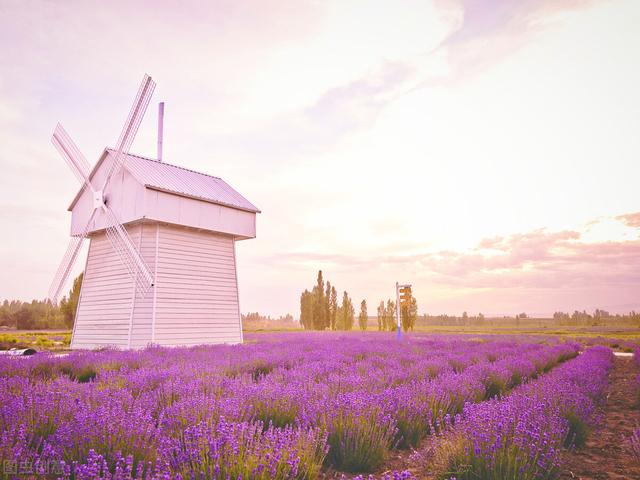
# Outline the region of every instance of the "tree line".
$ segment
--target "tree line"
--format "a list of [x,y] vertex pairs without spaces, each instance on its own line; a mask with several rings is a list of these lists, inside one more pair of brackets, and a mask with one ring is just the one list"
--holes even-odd
[[553,318],[559,325],[566,326],[603,326],[608,324],[613,325],[631,321],[640,325],[640,313],[632,311],[627,314],[612,314],[605,310],[601,309],[596,309],[591,315],[584,310],[581,312],[576,310],[571,314],[559,311],[553,314]]
[[[300,322],[303,327],[308,330],[352,330],[355,323],[355,309],[352,301],[347,291],[343,292],[341,303],[338,303],[338,294],[336,288],[328,281],[324,281],[322,271],[319,269],[315,285],[311,290],[305,289],[300,296]],[[366,330],[368,319],[366,300],[362,300],[358,317],[358,325],[361,330]]]
[[[338,293],[334,285],[324,279],[321,269],[317,276],[316,283],[311,290],[305,289],[300,295],[300,323],[306,330],[353,330],[355,322],[355,309],[352,301],[347,292],[343,292],[341,304],[338,303]],[[396,317],[395,303],[389,299],[386,303],[381,301],[377,310],[378,331],[390,331],[395,330],[397,324]],[[416,322],[418,308],[416,299],[412,297],[410,305],[401,308],[401,323],[404,331],[413,330]],[[358,327],[364,331],[368,326],[368,315],[366,299],[360,302],[360,310],[358,316]]]
[[[379,331],[392,331],[397,329],[396,307],[396,303],[389,298],[386,302],[382,301],[379,304],[377,310],[377,322]],[[414,329],[417,317],[418,307],[416,298],[412,296],[411,301],[409,305],[401,306],[400,313],[401,326],[404,332]]]
[[0,307],[0,325],[21,330],[56,328],[70,329],[73,327],[83,274],[79,274],[74,280],[68,297],[64,296],[58,305],[53,304],[50,300],[32,300],[32,302],[24,302],[17,300],[9,300],[5,299]]
[[634,311],[624,314],[613,314],[601,309],[596,309],[592,314],[577,310],[572,313],[560,312],[555,312],[551,318],[542,318],[532,317],[524,312],[512,316],[488,317],[481,313],[473,316],[464,311],[460,316],[447,314],[435,315],[423,314],[417,318],[417,326],[424,326],[436,325],[441,326],[480,326],[484,325],[497,326],[511,325],[516,327],[523,326],[548,325],[571,326],[596,326],[640,324],[640,314]]
[[269,315],[266,316],[262,315],[258,312],[250,312],[246,314],[241,314],[242,321],[253,322],[271,322],[290,323],[294,323],[294,317],[290,314],[282,315],[276,318],[273,318]]

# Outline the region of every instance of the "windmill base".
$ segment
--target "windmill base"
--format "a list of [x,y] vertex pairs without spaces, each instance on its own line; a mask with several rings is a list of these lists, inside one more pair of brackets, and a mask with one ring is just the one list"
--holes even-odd
[[126,270],[103,232],[92,235],[76,315],[71,344],[71,349],[90,349],[103,347],[130,348],[143,348],[151,344],[174,346],[227,343],[239,343],[243,341],[238,295],[234,237],[228,235],[148,221],[125,226],[129,235],[154,274],[156,284],[143,296],[136,292],[134,280]]

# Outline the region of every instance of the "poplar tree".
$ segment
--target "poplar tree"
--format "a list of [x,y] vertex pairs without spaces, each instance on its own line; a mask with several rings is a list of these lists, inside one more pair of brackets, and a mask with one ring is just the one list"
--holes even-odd
[[385,311],[385,330],[392,331],[395,329],[397,324],[395,316],[396,314],[395,310],[396,308],[395,304],[392,300],[388,299]]
[[324,282],[322,272],[321,270],[318,270],[317,283],[313,291],[315,298],[313,316],[313,322],[314,328],[318,330],[322,330],[326,328],[325,304],[324,297]]
[[330,302],[330,326],[331,330],[336,330],[336,319],[338,311],[338,306],[337,291],[333,285],[331,289]]
[[327,328],[332,329],[331,326],[331,284],[327,279],[326,283],[326,287],[324,299],[325,319],[325,324]]
[[411,297],[410,305],[401,307],[401,324],[404,331],[413,330],[414,328],[417,316],[417,302],[415,297]]
[[355,319],[355,311],[352,303],[346,291],[344,291],[341,309],[341,330],[351,330]]
[[359,316],[359,325],[361,330],[364,331],[367,329],[368,317],[366,300],[363,299],[361,303],[361,308]]
[[300,315],[300,322],[303,327],[308,330],[314,328],[313,313],[314,301],[314,297],[312,293],[305,289],[305,291],[301,294],[300,305],[301,310]]
[[385,320],[385,306],[384,301],[380,301],[380,303],[377,308],[377,313],[378,331],[380,331],[384,330]]

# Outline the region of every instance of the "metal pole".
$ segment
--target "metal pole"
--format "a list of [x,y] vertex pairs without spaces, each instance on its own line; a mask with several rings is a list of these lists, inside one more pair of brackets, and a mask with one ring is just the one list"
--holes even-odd
[[164,108],[164,102],[160,102],[158,106],[159,107],[158,114],[158,128],[157,149],[157,153],[158,161],[162,162],[163,150],[163,130]]
[[399,285],[397,281],[396,284],[396,307],[397,329],[397,338],[401,340],[401,331],[400,312],[400,304],[399,289]]

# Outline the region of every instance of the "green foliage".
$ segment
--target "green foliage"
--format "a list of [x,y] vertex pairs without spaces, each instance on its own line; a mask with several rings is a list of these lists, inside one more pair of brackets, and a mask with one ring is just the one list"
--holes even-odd
[[344,291],[343,296],[342,305],[338,310],[336,326],[337,330],[352,330],[355,318],[355,311],[351,300],[346,291]]
[[252,401],[252,419],[261,421],[265,429],[272,427],[276,427],[280,428],[294,424],[299,413],[300,405],[290,397],[274,395],[270,397],[263,396]]
[[36,345],[40,347],[50,348],[54,346],[54,342],[46,337],[40,336],[36,338]]
[[401,320],[402,328],[405,332],[411,330],[413,330],[416,322],[417,314],[418,310],[417,301],[415,297],[411,297],[411,303],[409,306],[405,306],[401,308]]
[[430,423],[430,418],[424,415],[417,414],[417,409],[412,409],[406,407],[399,409],[396,413],[396,433],[394,441],[394,446],[400,449],[417,448],[421,440],[431,432],[432,426]]
[[245,314],[241,314],[242,324],[243,331],[275,331],[298,330],[299,326],[298,322],[294,318],[291,314],[280,315],[279,317],[272,317],[269,315],[263,315],[258,312],[252,312]]
[[225,370],[225,374],[230,377],[233,378],[243,374],[247,374],[251,377],[252,381],[257,382],[263,379],[263,378],[274,370],[275,365],[266,361],[263,359],[258,359],[254,361],[246,364],[232,365]]
[[0,334],[0,350],[15,348],[19,349],[23,348],[50,349],[61,349],[68,348],[70,344],[71,334],[66,332],[36,332],[26,332],[8,333]]
[[580,448],[584,447],[587,438],[589,434],[589,427],[585,420],[578,415],[574,411],[570,411],[564,414],[565,419],[569,422],[569,430],[563,444],[566,448],[573,446]]
[[353,326],[355,315],[351,300],[347,297],[348,301],[345,305],[344,299],[341,307],[338,307],[338,301],[336,288],[327,281],[326,285],[321,270],[318,273],[316,284],[311,291],[305,289],[302,293],[300,299],[300,322],[303,328],[309,330],[350,330]]
[[61,302],[60,307],[61,312],[63,315],[66,328],[72,328],[74,323],[83,277],[83,272],[77,277],[75,278],[69,296],[68,301],[65,297]]
[[273,370],[275,366],[263,360],[259,360],[255,362],[254,366],[251,370],[252,379],[256,382],[260,380],[265,376],[269,374]]
[[312,292],[314,296],[313,311],[313,325],[315,330],[323,330],[329,326],[327,315],[327,301],[325,295],[325,287],[322,272],[320,269],[317,278],[317,283]]
[[68,376],[71,380],[75,380],[79,383],[86,383],[90,381],[94,380],[97,375],[97,371],[95,367],[88,365],[76,365],[66,361],[58,363],[57,370],[62,374]]
[[59,328],[72,328],[75,316],[82,280],[82,273],[75,279],[68,299],[64,296],[59,306],[55,305],[48,299],[42,300],[34,300],[30,302],[24,302],[17,300],[5,300],[0,307],[0,326],[5,326],[21,330],[25,330]]
[[301,305],[300,322],[303,328],[308,329],[314,329],[314,309],[313,311],[314,299],[312,293],[307,290],[305,290],[301,295],[300,303]]
[[97,367],[88,365],[76,365],[67,361],[63,361],[58,363],[43,362],[35,364],[30,370],[29,377],[32,381],[51,381],[58,377],[63,375],[79,383],[86,383],[95,379],[97,375]]
[[[387,302],[382,311],[382,329],[386,331],[391,331],[395,330],[397,326],[396,315],[396,308],[395,304],[392,300],[388,299]],[[381,307],[383,307],[383,302],[381,302]]]
[[336,330],[336,323],[338,307],[337,291],[333,285],[331,288],[331,293],[329,302],[330,308],[330,326],[331,330]]
[[328,329],[332,329],[331,314],[331,293],[332,287],[329,281],[326,282],[326,287],[323,304],[325,311],[325,324]]
[[485,399],[490,399],[498,396],[502,396],[508,389],[507,381],[496,374],[491,374],[483,381],[486,390],[485,395]]
[[[215,442],[206,440],[205,434],[189,434],[180,439],[186,451],[197,451],[181,469],[173,470],[172,478],[178,474],[183,478],[215,478],[226,479],[282,480],[289,479],[312,480],[318,478],[321,466],[325,457],[325,440],[323,432],[312,430],[305,432],[292,427],[287,427],[281,432],[276,431],[271,427],[265,428],[258,422],[250,424],[227,424],[223,427],[224,432]],[[279,455],[274,456],[274,452],[281,448],[280,438],[292,438],[297,431],[301,432],[297,440]],[[271,468],[263,468],[268,464]],[[200,425],[195,428],[200,429]]]
[[327,441],[329,445],[329,452],[327,458],[328,463],[342,471],[353,472],[370,472],[380,467],[384,462],[393,440],[395,433],[393,422],[379,418],[375,411],[365,414],[361,414],[350,411],[339,411],[333,421]]
[[495,455],[493,462],[487,462],[483,455],[477,455],[465,445],[463,439],[443,440],[440,450],[440,454],[443,458],[439,461],[447,465],[439,468],[442,472],[436,478],[443,480],[454,478],[458,480],[501,480],[505,479],[532,480],[551,480],[557,478],[558,474],[557,467],[545,472],[532,470],[527,460],[527,455],[522,453],[522,448],[515,444],[503,447],[499,453]]
[[29,376],[32,381],[46,381],[51,380],[56,377],[56,370],[52,364],[48,362],[43,362],[37,364],[32,367],[29,373]]
[[361,308],[358,319],[360,329],[363,331],[367,329],[368,317],[366,300],[362,300],[361,304]]
[[86,366],[78,370],[75,375],[76,380],[80,383],[86,383],[94,380],[97,374],[96,370],[92,367]]

